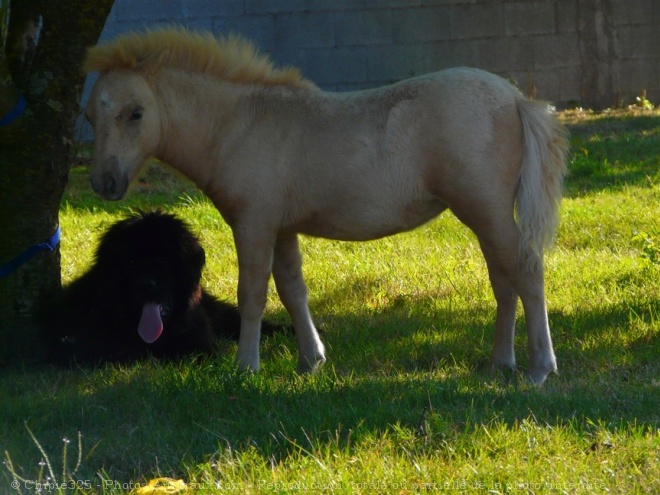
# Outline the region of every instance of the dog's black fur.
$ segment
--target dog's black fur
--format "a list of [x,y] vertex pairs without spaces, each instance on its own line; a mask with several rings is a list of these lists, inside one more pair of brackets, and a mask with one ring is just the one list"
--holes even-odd
[[[221,301],[206,292],[199,283],[205,262],[205,253],[199,241],[183,221],[172,215],[159,212],[135,214],[112,225],[103,235],[97,249],[94,263],[87,272],[54,295],[49,295],[42,306],[39,317],[50,345],[50,361],[61,363],[77,362],[83,364],[92,364],[106,361],[128,362],[150,355],[158,358],[173,359],[192,353],[215,353],[218,348],[217,337],[237,339],[240,331],[240,316],[235,306]],[[163,329],[162,334],[154,343],[148,344],[138,335],[138,327],[145,303],[159,303]],[[279,328],[264,322],[262,332],[268,334]]]

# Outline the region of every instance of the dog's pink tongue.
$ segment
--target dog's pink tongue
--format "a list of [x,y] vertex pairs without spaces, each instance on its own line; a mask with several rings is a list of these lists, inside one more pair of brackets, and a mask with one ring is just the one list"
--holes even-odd
[[156,303],[145,303],[142,312],[138,328],[138,332],[140,336],[145,342],[150,344],[156,341],[160,336],[163,330],[163,325],[160,314],[160,305]]

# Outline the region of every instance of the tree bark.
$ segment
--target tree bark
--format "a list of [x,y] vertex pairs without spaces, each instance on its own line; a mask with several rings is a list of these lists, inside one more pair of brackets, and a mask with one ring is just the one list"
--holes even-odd
[[[58,210],[70,169],[74,123],[79,107],[79,101],[84,78],[80,68],[86,47],[96,43],[114,0],[19,0],[12,2],[6,44],[0,52],[0,119],[12,108],[21,93],[27,102],[27,110],[7,125],[0,127],[0,252],[0,267],[24,250],[49,239],[59,224]],[[58,247],[53,252],[43,251],[12,273],[0,280],[0,362],[39,359],[43,350],[33,316],[37,299],[60,284],[60,256]]]

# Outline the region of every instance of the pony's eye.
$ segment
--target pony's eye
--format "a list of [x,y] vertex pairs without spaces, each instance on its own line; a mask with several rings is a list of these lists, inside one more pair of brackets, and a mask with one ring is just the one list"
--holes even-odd
[[143,111],[142,109],[135,109],[137,110],[133,110],[129,117],[129,121],[136,122],[134,121],[139,121],[142,117]]

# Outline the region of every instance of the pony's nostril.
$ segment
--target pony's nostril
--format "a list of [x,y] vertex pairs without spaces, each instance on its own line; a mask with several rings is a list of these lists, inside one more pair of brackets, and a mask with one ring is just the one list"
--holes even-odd
[[103,174],[103,193],[106,195],[111,195],[115,194],[117,187],[117,182],[114,176],[110,173]]
[[101,193],[103,188],[99,181],[96,177],[92,175],[90,179],[91,186],[93,190],[97,193]]

